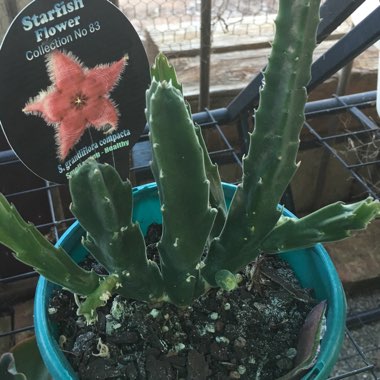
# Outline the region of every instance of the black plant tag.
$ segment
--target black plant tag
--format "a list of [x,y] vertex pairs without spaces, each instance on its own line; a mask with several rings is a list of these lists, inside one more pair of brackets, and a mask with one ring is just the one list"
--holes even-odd
[[146,123],[144,112],[145,106],[145,93],[150,81],[149,66],[144,48],[136,31],[121,11],[107,0],[35,0],[22,10],[13,22],[3,41],[0,52],[0,118],[2,127],[11,146],[23,163],[39,176],[52,182],[65,183],[72,170],[88,158],[93,157],[102,162],[107,162],[116,167],[122,177],[128,177],[129,151],[141,134]]

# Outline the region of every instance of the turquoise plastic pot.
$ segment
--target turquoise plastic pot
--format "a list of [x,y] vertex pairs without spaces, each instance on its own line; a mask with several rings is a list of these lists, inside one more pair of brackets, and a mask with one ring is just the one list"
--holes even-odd
[[[321,348],[317,363],[303,379],[317,379],[321,380],[327,378],[338,357],[344,335],[346,305],[341,283],[334,267],[326,251],[320,244],[312,248],[280,254],[292,267],[301,283],[304,287],[314,289],[316,297],[320,300],[326,299],[328,303],[327,322],[327,330],[321,344]],[[49,282],[45,278],[41,277],[38,283],[35,300],[35,329],[38,345],[45,363],[54,380],[78,380],[78,379],[56,342],[55,326],[50,323],[47,311],[49,298],[52,292],[57,286]],[[161,222],[160,206],[157,194],[156,184],[150,184],[134,189],[134,220],[138,220],[144,233],[152,222]],[[81,244],[81,238],[83,231],[77,222],[71,226],[57,243],[69,252],[78,262],[87,254]],[[236,186],[224,184],[224,189],[227,202],[231,200]],[[293,216],[289,212],[287,216]]]

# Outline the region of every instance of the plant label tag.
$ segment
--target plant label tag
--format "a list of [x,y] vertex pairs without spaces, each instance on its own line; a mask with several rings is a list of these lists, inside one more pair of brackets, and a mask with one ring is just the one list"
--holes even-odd
[[149,65],[144,48],[136,31],[122,12],[107,0],[35,0],[23,9],[13,21],[3,40],[0,52],[0,121],[9,144],[24,164],[37,175],[51,182],[65,183],[73,170],[91,156],[101,162],[106,162],[114,166],[123,178],[128,176],[130,150],[141,134],[145,126],[145,93],[150,81]]

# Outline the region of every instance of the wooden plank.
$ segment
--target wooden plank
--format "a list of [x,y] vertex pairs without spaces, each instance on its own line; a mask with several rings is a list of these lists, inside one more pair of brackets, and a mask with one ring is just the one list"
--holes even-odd
[[[240,90],[245,87],[254,76],[263,69],[267,61],[270,51],[269,44],[266,48],[245,50],[229,51],[223,52],[219,54],[213,54],[211,58],[211,93],[229,90]],[[191,57],[180,57],[172,58],[171,62],[176,68],[177,73],[184,86],[184,91],[186,96],[194,96],[199,94],[199,57],[195,56]],[[316,48],[314,55],[314,59],[320,56],[329,48],[334,44],[334,41],[325,41]]]

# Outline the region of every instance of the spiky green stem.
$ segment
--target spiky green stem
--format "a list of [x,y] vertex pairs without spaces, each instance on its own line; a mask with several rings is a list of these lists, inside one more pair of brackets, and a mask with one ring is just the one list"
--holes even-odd
[[72,200],[71,210],[87,233],[86,238],[82,241],[85,248],[106,268],[109,273],[119,275],[119,284],[118,293],[131,298],[148,301],[161,298],[163,294],[162,278],[157,265],[153,262],[147,259],[144,238],[138,223],[132,222],[132,189],[129,181],[123,182],[114,168],[106,164],[100,164],[93,160],[89,160],[72,174],[70,181],[70,189]]
[[83,295],[87,295],[95,291],[99,284],[100,277],[93,272],[86,271],[78,266],[64,250],[60,247],[58,248],[53,245],[38,231],[34,225],[25,222],[21,217],[13,205],[9,204],[4,196],[0,193],[0,242],[13,251],[17,259],[34,268],[40,274],[44,276],[50,281],[55,283],[75,293]]
[[199,294],[200,289],[204,289],[203,282],[200,276],[200,260],[203,252],[216,215],[216,210],[211,208],[209,204],[210,185],[205,172],[203,152],[196,135],[195,129],[182,94],[170,81],[157,81],[161,78],[153,77],[151,86],[147,94],[147,107],[146,114],[150,129],[150,138],[152,146],[152,170],[158,186],[163,220],[163,230],[162,237],[158,245],[161,261],[161,268],[167,294],[171,301],[179,305],[185,305],[190,304],[193,298]]
[[261,247],[264,252],[271,253],[309,247],[317,243],[328,242],[344,239],[350,236],[354,230],[358,230],[366,228],[369,222],[380,215],[380,201],[374,201],[371,197],[356,203],[347,205],[341,202],[338,202],[324,207],[305,217],[298,219],[283,217],[273,230],[263,242]]
[[217,164],[213,164],[208,153],[207,148],[202,133],[201,128],[197,125],[195,125],[195,131],[196,133],[203,152],[205,167],[207,179],[209,180],[210,184],[210,206],[217,210],[217,215],[215,219],[213,227],[209,237],[210,241],[221,233],[226,220],[227,209],[220,176]]
[[214,274],[223,268],[234,272],[254,259],[260,252],[260,244],[275,226],[281,214],[276,206],[298,167],[295,161],[299,144],[299,134],[304,122],[304,108],[306,100],[306,86],[310,79],[310,70],[313,52],[316,42],[316,31],[319,21],[318,12],[320,0],[299,0],[290,2],[282,0],[276,22],[276,32],[268,65],[264,73],[264,80],[258,109],[255,115],[255,128],[250,137],[250,146],[248,154],[243,160],[243,183],[238,187],[232,202],[225,226],[220,237],[214,240],[211,246],[204,270],[204,275],[211,284],[215,284]]
[[110,275],[100,282],[99,286],[94,292],[87,296],[85,300],[81,303],[77,296],[76,298],[78,306],[77,314],[85,317],[87,324],[91,324],[97,320],[96,309],[105,305],[117,288],[122,286],[119,280],[119,276],[115,275]]
[[[210,182],[210,206],[218,211],[210,237],[211,238],[219,235],[224,225],[227,211],[225,200],[220,177],[217,165],[212,163],[211,159],[208,153],[207,147],[203,138],[201,129],[198,125],[194,124],[195,131],[200,145],[202,149],[206,174],[207,178]],[[156,58],[151,70],[151,77],[160,82],[166,82],[171,83],[183,96],[183,87],[178,79],[174,68],[163,54],[159,53]],[[190,117],[192,117],[191,109],[189,103],[184,99],[183,99]]]

